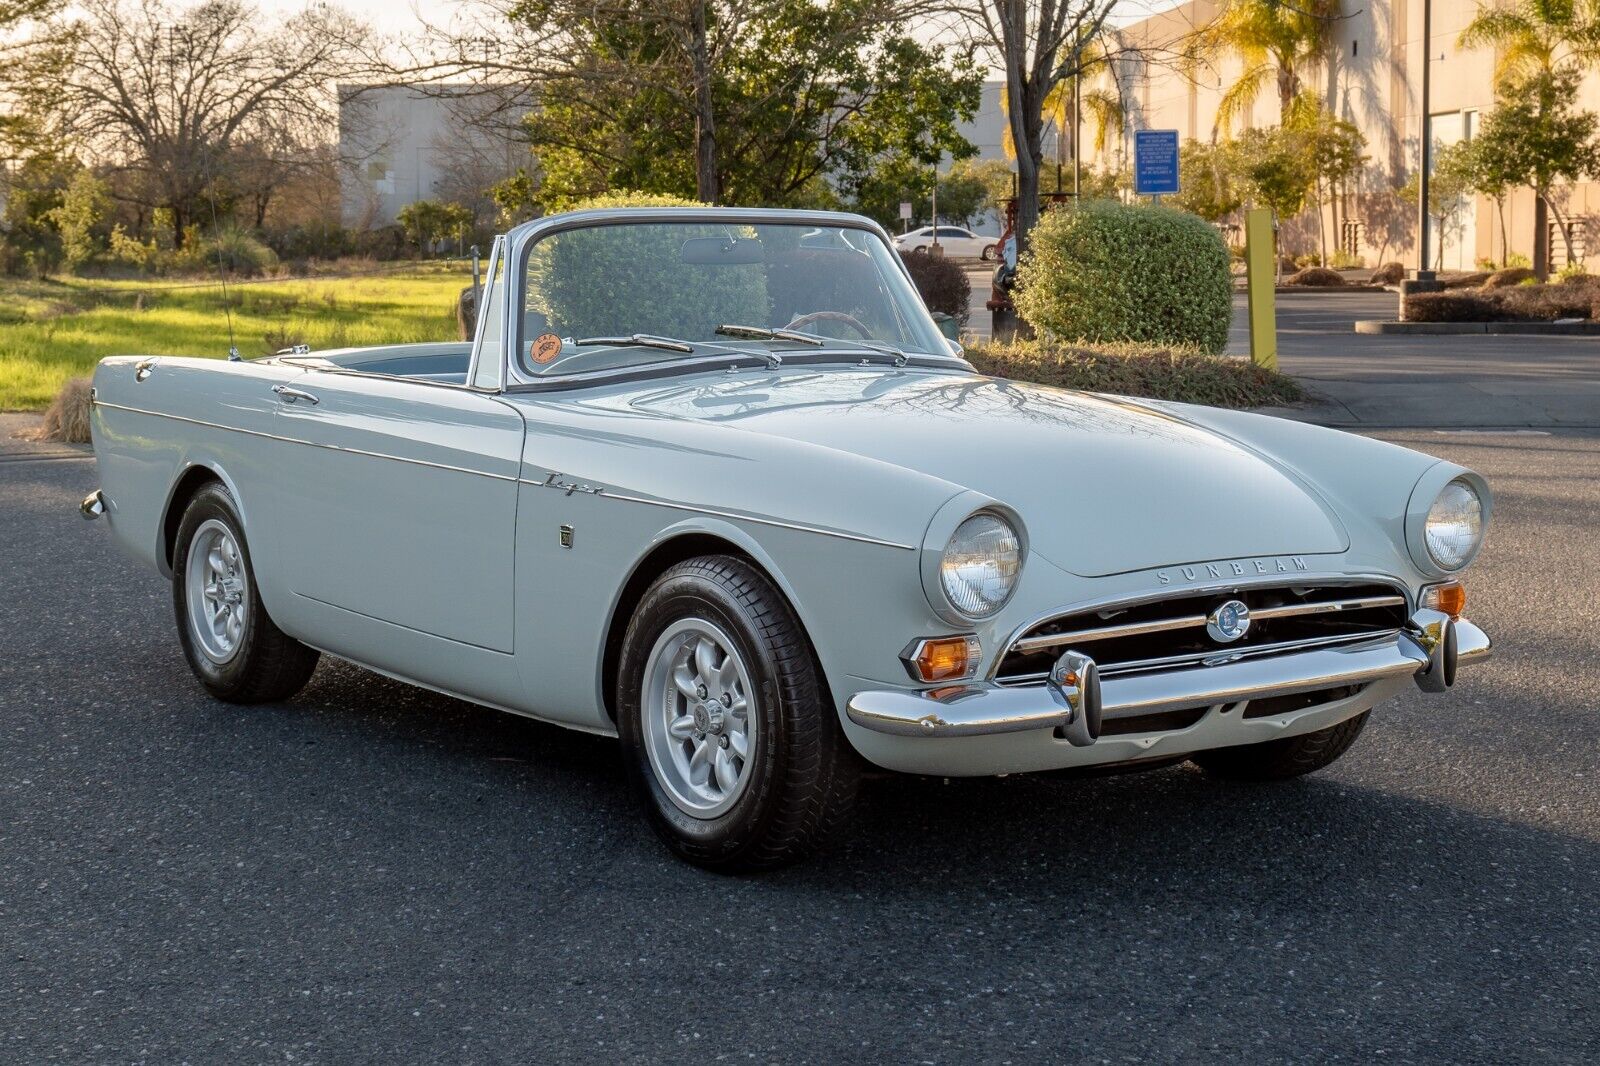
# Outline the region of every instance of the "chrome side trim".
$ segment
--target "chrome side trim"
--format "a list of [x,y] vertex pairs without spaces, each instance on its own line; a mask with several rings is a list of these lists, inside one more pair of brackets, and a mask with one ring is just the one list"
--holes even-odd
[[498,480],[514,482],[520,480],[517,476],[500,474],[447,464],[337,445],[323,443],[222,424],[194,418],[122,405],[96,399],[94,405],[216,429],[287,443],[304,445],[311,447],[460,473]]
[[[1310,650],[1291,655],[1242,660],[1221,665],[1100,679],[1103,712],[1106,719],[1137,717],[1163,711],[1199,708],[1417,676],[1434,666],[1434,657],[1409,630],[1358,645]],[[847,715],[857,726],[892,735],[923,738],[971,736],[1058,728],[1069,724],[1072,714],[1043,687],[1012,688],[976,683],[954,689],[857,692],[847,703]],[[1486,660],[1492,645],[1486,633],[1463,618],[1455,623],[1457,667]]]
[[[1083,642],[1205,626],[1209,616],[1202,614],[1117,626],[1100,627],[1018,640],[1008,650],[1026,653]],[[1406,606],[1404,596],[1392,595],[1353,598],[1342,600],[1255,609],[1249,615],[1252,622],[1265,619],[1322,614],[1384,606]]]
[[911,545],[870,536],[713,508],[655,499],[617,492],[587,483],[575,483],[556,480],[560,475],[552,474],[543,480],[525,478],[519,479],[523,485],[556,489],[568,495],[578,492],[591,494],[601,498],[659,507],[825,536],[862,543],[911,551],[919,550]]

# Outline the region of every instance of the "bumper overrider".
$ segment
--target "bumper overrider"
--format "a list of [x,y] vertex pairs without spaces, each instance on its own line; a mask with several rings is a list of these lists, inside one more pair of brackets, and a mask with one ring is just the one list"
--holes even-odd
[[959,737],[1052,729],[1077,747],[1095,744],[1105,719],[1131,717],[1300,694],[1347,686],[1362,687],[1410,675],[1424,692],[1443,692],[1453,684],[1458,668],[1488,659],[1492,648],[1489,636],[1472,622],[1430,609],[1419,609],[1397,633],[1351,644],[1259,658],[1242,657],[1212,665],[1101,678],[1092,657],[1072,649],[1058,657],[1045,684],[1009,687],[984,682],[928,691],[865,691],[848,700],[847,715],[856,725],[884,734],[920,737]]

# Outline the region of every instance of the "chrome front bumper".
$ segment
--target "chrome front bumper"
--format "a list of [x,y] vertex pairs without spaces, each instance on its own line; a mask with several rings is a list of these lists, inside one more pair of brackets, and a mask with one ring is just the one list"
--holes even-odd
[[1453,622],[1439,611],[1419,610],[1400,633],[1372,641],[1264,658],[1245,658],[1212,666],[1099,678],[1093,669],[1082,669],[1088,658],[1072,651],[1074,671],[1047,684],[1011,687],[982,683],[928,691],[870,691],[858,693],[847,702],[848,719],[864,728],[891,735],[922,737],[961,737],[1059,728],[1073,744],[1092,744],[1099,734],[1098,718],[1117,719],[1372,683],[1410,676],[1426,691],[1443,691],[1453,682],[1456,669],[1488,659],[1492,643],[1484,631],[1464,618]]

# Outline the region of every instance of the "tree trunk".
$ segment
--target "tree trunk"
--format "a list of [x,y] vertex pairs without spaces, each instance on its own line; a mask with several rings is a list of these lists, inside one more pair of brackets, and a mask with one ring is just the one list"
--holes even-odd
[[1548,218],[1547,203],[1542,189],[1535,189],[1533,257],[1532,268],[1536,277],[1542,281],[1548,278],[1550,253],[1548,237]]
[[695,110],[697,199],[710,204],[718,202],[720,192],[717,170],[716,132],[707,39],[707,0],[694,0],[691,13],[691,58],[693,69]]
[[1501,239],[1501,250],[1500,265],[1503,269],[1509,265],[1510,251],[1504,207],[1504,196],[1496,198],[1497,215],[1498,219]]
[[1039,169],[1041,162],[1039,104],[1025,82],[1018,62],[1008,73],[1006,85],[1009,109],[1008,116],[1017,158],[1017,203],[1015,235],[1017,256],[1021,256],[1027,246],[1028,238],[1039,219]]
[[1326,269],[1329,265],[1327,242],[1327,229],[1324,205],[1324,190],[1320,178],[1316,185],[1318,205],[1319,249],[1321,259],[1320,265]]

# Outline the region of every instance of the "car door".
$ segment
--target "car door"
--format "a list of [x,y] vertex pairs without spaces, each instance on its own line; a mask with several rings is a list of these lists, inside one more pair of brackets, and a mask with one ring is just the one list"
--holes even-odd
[[515,525],[524,422],[517,410],[496,397],[464,387],[312,368],[278,388],[277,434],[300,444],[283,504],[288,513],[276,516],[291,548],[287,571],[289,588],[296,596],[457,643],[509,654],[513,649],[513,574]]

